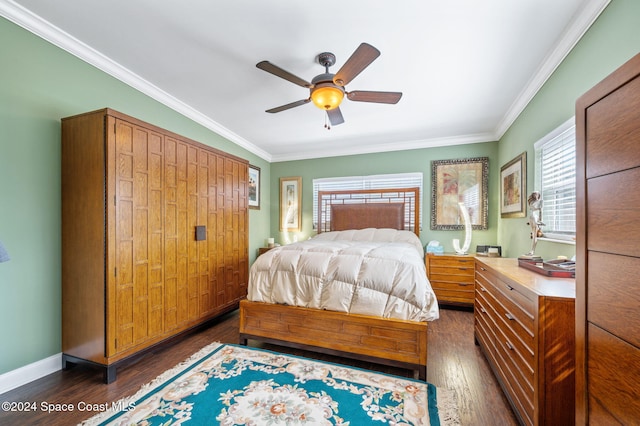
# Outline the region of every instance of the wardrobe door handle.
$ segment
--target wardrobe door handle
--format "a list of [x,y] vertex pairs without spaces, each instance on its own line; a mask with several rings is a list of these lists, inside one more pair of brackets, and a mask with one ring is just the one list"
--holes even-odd
[[510,341],[505,341],[505,343],[509,350],[514,350],[514,347],[508,342]]
[[507,312],[508,313],[505,313],[506,318],[510,320],[515,320],[515,317],[511,314]]

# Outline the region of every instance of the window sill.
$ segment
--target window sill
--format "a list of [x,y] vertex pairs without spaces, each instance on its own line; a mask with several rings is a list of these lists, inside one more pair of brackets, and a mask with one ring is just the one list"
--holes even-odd
[[575,245],[576,243],[574,239],[563,239],[548,237],[540,237],[539,236],[538,241],[544,241],[556,243],[572,245]]

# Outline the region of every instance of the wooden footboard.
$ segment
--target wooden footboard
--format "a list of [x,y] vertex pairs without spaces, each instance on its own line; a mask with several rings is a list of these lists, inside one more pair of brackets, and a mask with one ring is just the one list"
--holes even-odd
[[262,303],[244,300],[240,301],[240,343],[246,345],[248,338],[298,348],[336,355],[414,370],[414,375],[421,380],[426,380],[427,344],[427,323],[351,314],[292,306]]

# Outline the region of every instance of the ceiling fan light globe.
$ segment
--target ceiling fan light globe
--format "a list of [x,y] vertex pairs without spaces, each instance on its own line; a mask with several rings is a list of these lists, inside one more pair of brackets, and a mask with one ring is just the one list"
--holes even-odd
[[325,110],[331,110],[337,108],[341,103],[344,97],[344,92],[341,88],[331,84],[319,84],[311,91],[311,98],[314,104],[319,108]]

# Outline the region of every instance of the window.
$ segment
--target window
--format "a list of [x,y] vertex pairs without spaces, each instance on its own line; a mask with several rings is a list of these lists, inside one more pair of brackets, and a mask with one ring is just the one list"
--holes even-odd
[[546,225],[542,227],[543,237],[553,239],[574,241],[576,230],[576,180],[575,119],[571,118],[535,144],[535,188],[542,193],[543,204],[542,215],[542,222]]
[[[371,189],[404,188],[420,187],[420,206],[422,206],[422,197],[423,175],[420,171],[413,173],[388,174],[380,175],[339,177],[331,178],[319,178],[313,180],[313,229],[317,229],[318,219],[318,191],[335,191],[348,190]],[[420,229],[422,229],[422,215],[420,215]]]

